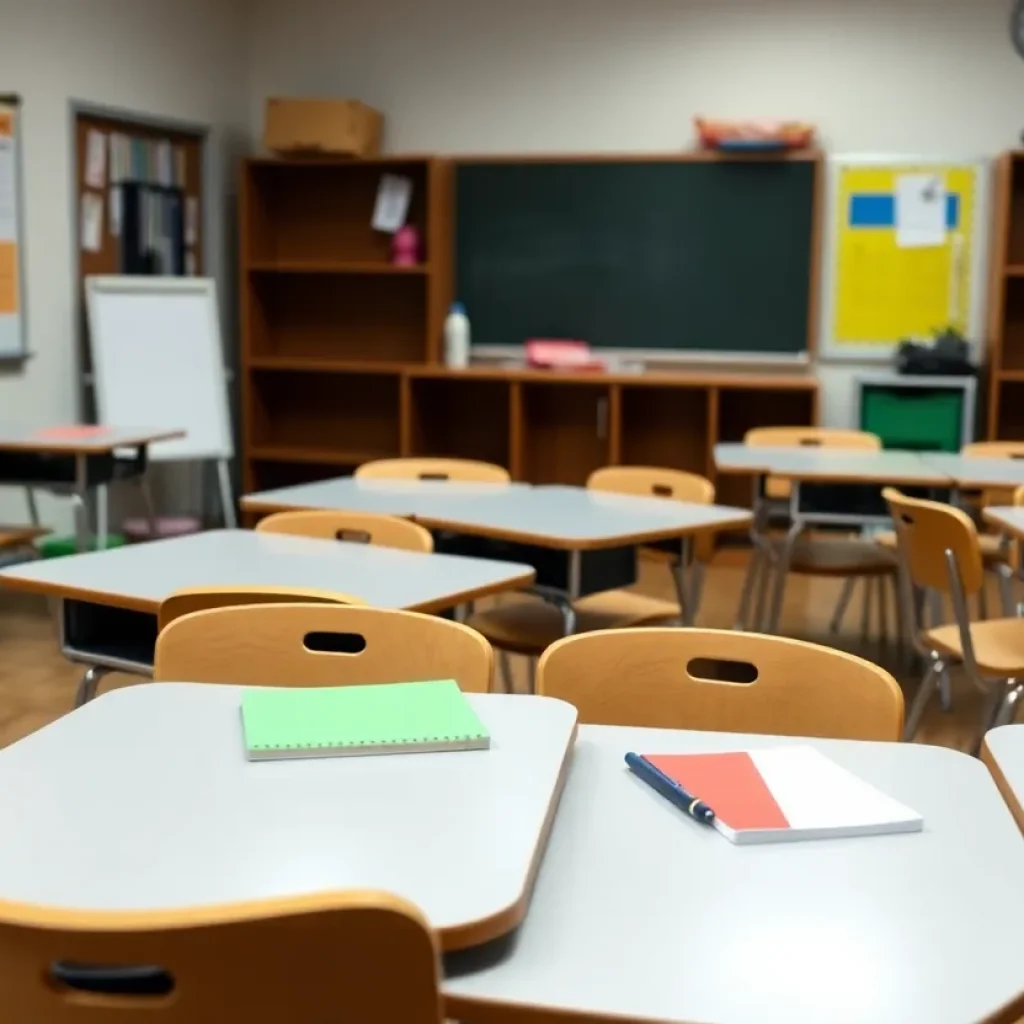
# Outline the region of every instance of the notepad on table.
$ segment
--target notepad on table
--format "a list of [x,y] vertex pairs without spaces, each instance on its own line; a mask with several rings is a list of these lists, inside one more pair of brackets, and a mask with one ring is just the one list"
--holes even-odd
[[675,755],[645,755],[647,760],[714,811],[714,827],[733,843],[742,844],[859,836],[918,831],[923,828],[922,816],[865,782],[810,746],[788,746],[740,752]]
[[249,760],[257,760],[486,749],[490,742],[488,732],[454,680],[292,689],[260,688],[243,691],[242,716],[244,739]]

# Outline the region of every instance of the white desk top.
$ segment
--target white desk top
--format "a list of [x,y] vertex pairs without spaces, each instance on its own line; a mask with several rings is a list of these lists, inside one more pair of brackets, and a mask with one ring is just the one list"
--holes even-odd
[[493,737],[487,751],[248,763],[244,755],[239,712],[241,687],[192,684],[142,684],[107,694],[0,752],[0,819],[5,825],[0,849],[0,899],[93,910],[169,909],[350,888],[391,891],[416,903],[442,935],[449,950],[507,933],[525,914],[535,858],[540,855],[576,726],[575,708],[550,698],[497,695],[467,695]]
[[948,473],[927,463],[919,453],[892,450],[872,452],[816,447],[759,447],[723,443],[715,446],[714,454],[717,468],[724,473],[769,473],[773,476],[797,481],[816,482],[891,484],[914,484],[926,486],[947,486],[952,482]]
[[1020,538],[1024,537],[1024,507],[1006,506],[994,506],[983,509],[982,518],[995,526],[1005,533]]
[[982,758],[989,767],[999,789],[1020,827],[1024,831],[1024,809],[1021,802],[1024,797],[1024,725],[1009,725],[993,729],[986,735],[982,751]]
[[188,587],[223,585],[255,586],[264,585],[309,587],[336,591],[359,598],[376,607],[431,611],[450,607],[487,594],[527,586],[534,578],[533,568],[516,563],[448,555],[419,553],[367,545],[260,533],[243,530],[217,530],[204,533],[20,565],[0,571],[0,586],[155,613],[162,600],[177,590]]
[[587,1021],[741,1024],[966,1024],[980,1019],[1024,993],[1019,940],[1024,911],[1024,842],[982,764],[957,752],[923,745],[810,741],[841,764],[924,815],[924,833],[750,847],[733,847],[717,833],[696,824],[630,774],[623,764],[623,753],[741,749],[794,741],[774,738],[584,726],[580,728],[568,779],[526,920],[515,936],[493,948],[466,952],[451,960],[446,988],[448,1017],[490,1024],[489,1007],[500,1005],[528,1012],[572,1010]]
[[752,520],[747,509],[691,504],[655,498],[630,497],[567,486],[471,485],[431,482],[358,481],[351,477],[246,496],[242,502],[245,509],[258,511],[290,508],[320,508],[408,515],[427,527],[569,550],[622,546],[688,535],[709,528],[744,527]]
[[184,437],[185,430],[169,431],[165,429],[140,427],[126,428],[82,426],[68,426],[33,430],[0,427],[0,451],[22,451],[28,453],[73,455],[77,454],[96,455],[107,453],[119,448],[131,448],[156,442]]
[[1013,488],[1024,484],[1024,460],[1009,458],[973,457],[947,453],[922,453],[921,457],[927,464],[951,477],[958,487],[966,489],[978,489],[988,487],[1000,487]]

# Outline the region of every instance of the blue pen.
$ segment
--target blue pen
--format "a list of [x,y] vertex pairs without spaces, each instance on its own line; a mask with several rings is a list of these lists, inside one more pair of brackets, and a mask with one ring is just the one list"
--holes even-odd
[[659,793],[688,814],[693,819],[703,824],[712,825],[716,816],[713,809],[693,795],[639,754],[630,752],[625,755],[625,761],[630,770]]

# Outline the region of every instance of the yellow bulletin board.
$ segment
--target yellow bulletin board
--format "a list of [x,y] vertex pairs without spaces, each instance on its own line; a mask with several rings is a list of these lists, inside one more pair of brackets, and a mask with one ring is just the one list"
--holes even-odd
[[[830,168],[822,333],[824,356],[857,360],[889,360],[896,345],[905,338],[930,338],[936,330],[952,326],[973,341],[980,341],[983,318],[984,272],[984,227],[987,215],[987,170],[984,160],[951,161],[905,158],[833,158]],[[899,198],[906,186],[925,180],[945,215],[937,233],[922,238],[906,228],[907,208]]]

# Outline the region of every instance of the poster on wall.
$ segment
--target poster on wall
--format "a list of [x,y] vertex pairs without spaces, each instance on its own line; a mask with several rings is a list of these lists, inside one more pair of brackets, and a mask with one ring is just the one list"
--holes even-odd
[[25,353],[25,344],[21,238],[21,223],[20,164],[18,147],[19,107],[15,99],[8,97],[0,100],[0,358],[17,357]]

